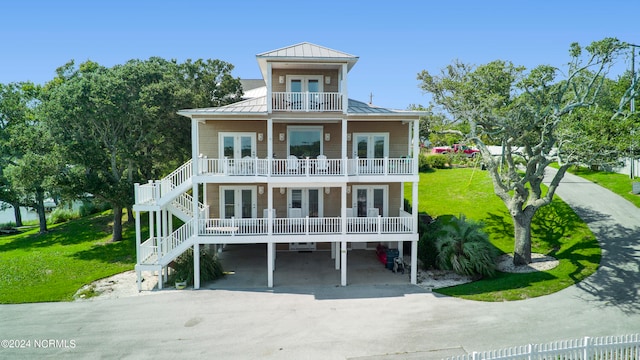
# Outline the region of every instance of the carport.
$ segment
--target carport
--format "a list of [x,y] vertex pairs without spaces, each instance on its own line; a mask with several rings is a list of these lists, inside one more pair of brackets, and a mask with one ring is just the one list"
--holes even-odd
[[[341,286],[341,271],[335,267],[335,260],[331,258],[331,251],[277,251],[274,274],[274,286],[316,285],[321,286]],[[267,244],[234,244],[226,246],[218,253],[224,269],[229,274],[223,278],[211,283],[203,284],[205,288],[244,288],[267,287],[268,272],[267,267]],[[348,260],[347,277],[349,285],[363,284],[374,285],[403,284],[410,284],[410,272],[400,273],[394,273],[386,268],[376,257],[375,251],[369,250],[348,250],[347,255]]]

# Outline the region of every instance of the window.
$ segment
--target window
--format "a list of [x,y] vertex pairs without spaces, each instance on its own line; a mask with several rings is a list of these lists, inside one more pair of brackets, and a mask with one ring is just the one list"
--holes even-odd
[[288,128],[288,147],[289,151],[288,155],[293,155],[301,159],[308,157],[310,158],[314,158],[323,153],[323,131],[322,127],[292,126]]

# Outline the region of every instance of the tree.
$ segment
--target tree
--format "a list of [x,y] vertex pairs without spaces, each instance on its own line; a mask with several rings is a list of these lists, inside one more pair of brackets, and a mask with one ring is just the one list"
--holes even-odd
[[40,88],[30,82],[9,84],[3,87],[0,106],[4,124],[0,144],[2,151],[2,177],[1,181],[4,188],[2,200],[12,203],[16,214],[16,226],[22,225],[19,210],[20,205],[32,207],[37,210],[41,234],[46,232],[47,228],[44,204],[44,199],[51,184],[50,180],[58,171],[56,159],[53,155],[54,147],[38,115],[39,98],[41,93]]
[[[531,263],[531,222],[537,210],[550,203],[561,180],[569,166],[583,162],[612,162],[620,155],[609,149],[588,145],[593,138],[588,132],[581,129],[583,119],[601,111],[595,105],[604,86],[607,73],[617,55],[625,48],[625,44],[612,37],[591,43],[586,49],[586,57],[579,44],[572,44],[570,51],[571,59],[565,79],[558,79],[561,74],[560,69],[546,65],[539,66],[526,73],[526,69],[504,61],[496,61],[476,67],[456,62],[444,69],[439,76],[433,76],[424,70],[418,76],[422,88],[433,95],[433,101],[457,122],[468,122],[471,130],[465,135],[479,148],[493,182],[495,193],[506,205],[514,223],[514,265]],[[600,124],[611,130],[621,118],[627,116],[620,110],[633,91],[626,91],[626,97],[621,100],[619,110],[607,113],[609,121]],[[546,167],[557,160],[559,168],[545,193],[542,184]],[[489,150],[487,143],[500,144],[503,150],[502,157],[493,157]],[[575,115],[581,111],[587,112],[582,116]],[[525,165],[518,166],[519,161]]]
[[225,104],[240,99],[241,91],[239,80],[230,77],[231,65],[218,60],[206,60],[188,61],[182,64],[158,58],[151,58],[145,61],[132,60],[123,65],[107,68],[89,60],[77,67],[71,62],[58,69],[58,76],[46,86],[45,110],[49,129],[56,143],[60,144],[62,158],[67,167],[60,177],[59,182],[76,193],[87,192],[111,204],[114,213],[113,242],[122,239],[122,210],[133,205],[133,183],[160,177],[190,156],[190,124],[177,116],[176,111],[182,108],[200,107]]

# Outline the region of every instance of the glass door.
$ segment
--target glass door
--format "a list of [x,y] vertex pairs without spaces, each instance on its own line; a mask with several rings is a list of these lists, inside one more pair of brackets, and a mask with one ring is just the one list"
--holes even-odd
[[252,158],[256,157],[256,138],[255,133],[220,133],[220,151],[221,159],[225,161],[224,165],[226,170],[226,173],[236,175],[249,175],[254,174],[253,163]]
[[384,173],[384,163],[383,159],[388,156],[389,140],[388,142],[389,133],[359,133],[354,135],[354,143],[353,156],[358,158],[359,173],[370,174],[380,174]]
[[322,217],[322,205],[321,207],[322,199],[320,189],[315,188],[309,189],[306,188],[302,189],[289,189],[289,217],[297,217],[298,213],[300,217],[306,217],[308,216],[313,218]]
[[388,213],[387,204],[388,203],[387,186],[377,186],[353,186],[355,195],[352,200],[353,209],[356,209],[356,217],[376,217],[379,215],[386,217]]
[[221,187],[220,210],[220,217],[226,219],[234,218],[238,219],[247,218],[256,218],[257,214],[256,204],[257,200],[256,190],[255,187]]
[[322,86],[322,82],[323,76],[319,75],[287,75],[287,91],[289,94],[289,98],[290,108],[296,110],[316,110],[320,109],[320,93],[323,91]]

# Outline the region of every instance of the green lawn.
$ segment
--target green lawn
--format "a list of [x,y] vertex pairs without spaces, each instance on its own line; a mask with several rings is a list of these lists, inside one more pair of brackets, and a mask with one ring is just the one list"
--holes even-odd
[[58,301],[69,301],[80,287],[99,279],[132,269],[135,263],[135,230],[133,226],[125,225],[124,241],[110,244],[112,214],[108,213],[90,216],[82,219],[52,226],[47,234],[39,235],[36,228],[25,229],[21,234],[0,236],[0,303],[16,303]]
[[[437,290],[442,294],[483,301],[498,301],[522,299],[546,295],[560,290],[578,282],[594,272],[598,267],[601,252],[597,240],[580,218],[564,202],[556,198],[552,204],[539,210],[532,225],[532,251],[550,255],[560,260],[560,265],[549,271],[525,274],[514,274],[500,273],[494,278],[481,280],[468,284]],[[446,214],[464,214],[469,218],[484,222],[491,241],[501,253],[512,253],[514,244],[512,221],[502,201],[494,194],[491,180],[486,172],[476,169],[462,168],[440,170],[420,174],[419,201],[419,211],[427,213],[434,217]],[[411,200],[411,188],[409,183],[405,190],[406,197]]]

